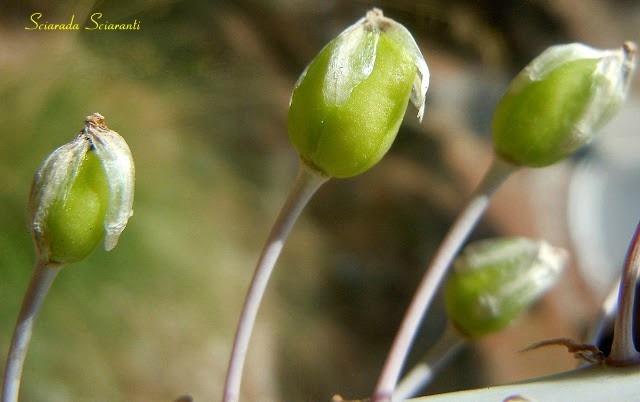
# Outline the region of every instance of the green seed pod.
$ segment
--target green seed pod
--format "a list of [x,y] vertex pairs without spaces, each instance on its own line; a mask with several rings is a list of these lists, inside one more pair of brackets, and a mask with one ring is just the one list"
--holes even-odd
[[114,247],[132,212],[134,181],[134,165],[128,146],[121,136],[107,127],[102,116],[96,113],[86,118],[85,127],[74,140],[58,148],[45,160],[35,176],[29,202],[29,208],[32,232],[39,257],[48,261],[65,264],[82,260],[92,252],[104,237],[107,251]]
[[326,45],[301,75],[291,97],[288,118],[289,137],[301,156],[302,160],[312,168],[327,176],[348,177],[362,173],[378,162],[389,149],[397,133],[410,99],[419,110],[418,117],[422,119],[426,91],[428,86],[429,72],[423,57],[412,36],[401,24],[383,16],[380,10],[374,9]]
[[620,50],[600,50],[576,43],[550,47],[534,60],[513,80],[495,111],[493,119],[493,142],[497,154],[507,161],[519,165],[534,167],[547,166],[565,158],[577,149],[589,143],[600,128],[606,124],[617,111],[625,98],[635,63],[635,45],[627,41]]
[[565,250],[553,247],[545,242],[518,237],[491,239],[477,242],[467,246],[454,263],[452,272],[444,288],[446,308],[450,319],[464,336],[474,338],[503,329],[528,308],[556,282],[566,263],[567,255]]
[[49,211],[46,222],[49,251],[49,259],[56,262],[74,262],[85,258],[98,244],[104,237],[103,223],[109,198],[109,189],[104,170],[94,150],[90,150],[85,155],[78,168],[77,173],[65,198],[56,199]]

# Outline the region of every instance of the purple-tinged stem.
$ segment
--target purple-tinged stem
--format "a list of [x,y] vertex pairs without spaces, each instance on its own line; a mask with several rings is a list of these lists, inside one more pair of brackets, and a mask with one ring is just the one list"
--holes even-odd
[[253,278],[248,291],[238,325],[232,350],[227,373],[223,397],[223,402],[238,402],[243,368],[255,320],[271,274],[285,242],[293,226],[301,212],[316,191],[329,177],[319,175],[301,162],[299,173],[278,217],[271,230],[256,266]]
[[14,331],[8,355],[4,378],[4,383],[2,393],[2,402],[17,402],[25,359],[32,334],[34,325],[37,315],[48,292],[55,278],[64,265],[53,263],[39,259],[36,263],[32,277],[27,289]]
[[640,354],[636,349],[634,342],[634,308],[640,261],[640,223],[632,239],[625,261],[618,294],[618,313],[615,320],[613,340],[611,352],[607,358],[607,363],[613,365],[619,366],[636,364],[640,363]]

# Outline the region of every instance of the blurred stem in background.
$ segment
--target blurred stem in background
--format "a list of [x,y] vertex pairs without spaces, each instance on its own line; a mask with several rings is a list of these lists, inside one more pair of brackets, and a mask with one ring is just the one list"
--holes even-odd
[[439,370],[451,360],[462,348],[466,343],[466,339],[460,336],[450,323],[446,326],[445,331],[441,336],[422,358],[420,362],[413,367],[403,378],[399,383],[393,394],[393,400],[405,400],[417,396],[419,392],[427,387]]

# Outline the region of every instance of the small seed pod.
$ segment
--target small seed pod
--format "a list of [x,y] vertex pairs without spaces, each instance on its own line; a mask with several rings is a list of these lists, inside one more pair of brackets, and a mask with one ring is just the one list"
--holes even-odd
[[418,109],[418,118],[422,119],[425,97],[429,80],[429,70],[414,39],[405,27],[389,18],[384,17],[381,10],[373,9],[324,47],[299,78],[291,97],[288,118],[288,130],[290,139],[307,165],[324,175],[336,177],[348,177],[362,173],[378,162],[389,149],[397,133],[410,99]]
[[567,252],[563,249],[552,247],[548,243],[519,237],[484,240],[470,244],[454,262],[453,269],[444,289],[446,308],[450,319],[464,336],[473,338],[497,331],[507,326],[523,312],[527,309],[556,282],[567,261]]
[[534,60],[513,80],[495,111],[493,119],[493,142],[497,154],[507,161],[519,165],[534,167],[547,166],[565,158],[577,149],[590,142],[598,130],[608,122],[617,111],[625,98],[635,64],[636,45],[627,41],[622,48],[613,50],[600,50],[576,43],[550,47]]
[[85,126],[75,139],[53,151],[44,161],[35,176],[32,186],[29,203],[31,230],[39,257],[48,261],[65,264],[81,260],[90,254],[104,237],[106,250],[112,250],[132,213],[134,186],[134,164],[129,148],[124,139],[106,126],[102,115],[95,113],[86,118]]

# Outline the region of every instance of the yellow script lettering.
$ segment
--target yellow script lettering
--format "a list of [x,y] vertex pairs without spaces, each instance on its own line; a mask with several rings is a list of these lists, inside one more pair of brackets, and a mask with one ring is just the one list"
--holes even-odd
[[44,14],[37,12],[35,13],[33,13],[30,17],[31,22],[33,22],[33,27],[25,27],[25,30],[34,30],[38,29],[39,25],[37,20],[39,20],[42,16]]

